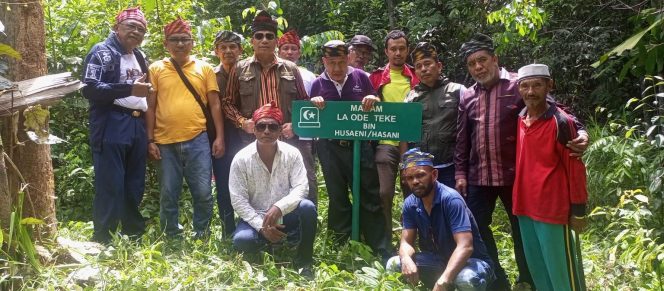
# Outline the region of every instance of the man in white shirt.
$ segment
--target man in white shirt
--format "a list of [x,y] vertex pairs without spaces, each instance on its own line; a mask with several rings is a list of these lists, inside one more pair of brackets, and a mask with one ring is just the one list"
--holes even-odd
[[308,191],[308,182],[302,156],[297,148],[278,140],[282,130],[283,116],[273,101],[254,111],[252,119],[255,124],[254,131],[256,140],[238,152],[234,158],[231,166],[229,187],[233,208],[241,219],[233,235],[233,246],[240,251],[250,253],[259,251],[273,244],[278,244],[284,241],[297,243],[297,253],[294,260],[295,268],[302,268],[302,276],[312,277],[313,246],[317,225],[317,214],[315,205],[306,198]]

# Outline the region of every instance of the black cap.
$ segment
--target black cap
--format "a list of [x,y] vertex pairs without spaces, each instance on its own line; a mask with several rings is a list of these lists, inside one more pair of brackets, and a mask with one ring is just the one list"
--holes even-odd
[[350,40],[349,44],[352,46],[354,46],[363,45],[368,46],[372,49],[375,50],[375,48],[370,38],[364,35],[356,35]]

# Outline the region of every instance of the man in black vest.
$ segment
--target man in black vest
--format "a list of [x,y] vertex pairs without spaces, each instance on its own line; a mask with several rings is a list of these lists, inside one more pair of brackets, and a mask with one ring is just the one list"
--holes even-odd
[[[436,48],[428,42],[420,42],[411,55],[415,68],[415,73],[420,81],[409,93],[405,101],[423,103],[422,122],[422,136],[420,141],[408,144],[410,148],[419,147],[422,151],[430,153],[434,156],[433,163],[438,172],[437,180],[449,187],[454,188],[455,184],[453,159],[456,139],[456,125],[459,99],[462,92],[466,89],[463,85],[451,82],[442,74],[442,63],[438,57]],[[402,151],[406,143],[402,141]]]

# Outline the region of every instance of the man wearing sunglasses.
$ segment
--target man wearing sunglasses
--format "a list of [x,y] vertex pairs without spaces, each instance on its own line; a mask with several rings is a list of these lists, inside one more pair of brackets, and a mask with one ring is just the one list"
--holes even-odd
[[115,232],[120,222],[122,223],[122,233],[134,238],[142,235],[145,228],[144,220],[138,209],[143,197],[144,188],[147,145],[144,113],[148,108],[146,97],[151,90],[151,85],[145,82],[149,70],[144,54],[138,49],[146,32],[146,19],[139,8],[128,8],[118,13],[113,30],[106,40],[95,45],[85,59],[85,73],[82,81],[86,84],[81,93],[88,99],[90,104],[89,125],[95,175],[95,196],[93,204],[93,214],[94,232],[92,240],[108,244],[111,240],[111,232]]
[[[149,155],[157,161],[160,180],[160,224],[167,237],[178,238],[182,232],[182,227],[179,223],[179,213],[178,204],[184,177],[190,190],[193,201],[193,230],[196,238],[205,239],[209,233],[209,226],[214,203],[211,191],[212,162],[211,157],[219,158],[224,154],[223,123],[219,95],[219,89],[213,67],[205,62],[189,57],[193,46],[190,24],[179,18],[164,27],[165,40],[164,44],[171,57],[153,63],[150,67],[151,80],[155,90],[148,98],[149,109],[146,114]],[[211,148],[206,127],[206,115],[200,103],[209,108],[214,124],[216,135]]]
[[293,62],[279,58],[275,54],[277,43],[277,23],[266,11],[262,11],[257,14],[252,24],[252,35],[251,42],[254,52],[253,56],[240,61],[230,73],[223,105],[224,113],[234,122],[237,127],[242,129],[241,138],[245,145],[256,139],[253,135],[254,123],[251,118],[252,113],[261,106],[274,101],[281,110],[285,119],[282,135],[287,139],[292,139],[294,135],[291,126],[291,101],[308,99],[298,67]]
[[302,268],[301,274],[308,278],[313,278],[313,246],[317,224],[317,214],[315,205],[307,198],[308,184],[302,156],[297,148],[278,140],[282,132],[283,114],[273,100],[254,112],[252,118],[256,140],[238,152],[232,162],[229,187],[233,207],[241,219],[233,236],[233,246],[241,252],[254,253],[276,244],[287,243],[298,244],[294,262],[295,269]]
[[[291,125],[291,101],[296,100],[306,100],[308,97],[299,68],[294,62],[277,57],[275,52],[278,42],[277,37],[277,22],[266,11],[261,11],[256,15],[251,26],[252,32],[251,43],[254,51],[254,55],[237,63],[234,69],[230,73],[223,103],[224,114],[240,129],[240,137],[244,145],[248,144],[254,140],[254,122],[251,118],[252,113],[261,106],[274,101],[280,109],[284,117],[282,136],[286,141],[299,149],[305,157],[312,157],[310,141],[306,140],[301,140],[293,133]],[[309,175],[309,185],[315,185],[315,175]],[[311,199],[315,199],[315,195],[311,195]]]

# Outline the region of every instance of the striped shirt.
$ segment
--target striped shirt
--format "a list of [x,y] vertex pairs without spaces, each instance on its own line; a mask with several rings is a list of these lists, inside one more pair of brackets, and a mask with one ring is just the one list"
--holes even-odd
[[487,186],[508,186],[514,184],[516,157],[516,141],[518,113],[525,106],[518,91],[516,74],[500,68],[499,80],[491,89],[484,88],[477,83],[466,90],[460,100],[457,127],[457,141],[455,151],[456,179],[467,179],[468,185]]
[[[298,69],[292,71],[282,69],[287,61],[276,57],[268,68],[263,68],[258,60],[253,56],[248,59],[240,62],[231,71],[228,78],[228,82],[224,98],[223,97],[222,108],[227,118],[235,122],[236,126],[241,127],[241,122],[246,118],[251,118],[251,116],[244,116],[240,111],[240,106],[241,90],[240,78],[253,78],[253,72],[258,72],[259,79],[256,87],[243,89],[249,89],[257,101],[252,111],[257,109],[266,104],[275,101],[283,113],[285,108],[290,108],[290,101],[280,97],[280,90],[296,90],[297,99],[304,100],[309,99],[304,87],[302,78]],[[280,78],[287,80],[290,78],[295,80],[294,84],[295,88],[280,88]],[[249,67],[245,72],[245,76],[239,76],[239,71],[248,67]],[[288,77],[282,72],[288,72]],[[288,104],[280,104],[284,102],[288,102]],[[295,65],[291,63],[293,67],[297,68]],[[290,118],[285,119],[290,121]]]

